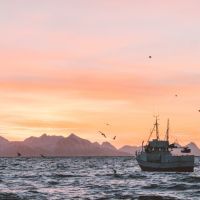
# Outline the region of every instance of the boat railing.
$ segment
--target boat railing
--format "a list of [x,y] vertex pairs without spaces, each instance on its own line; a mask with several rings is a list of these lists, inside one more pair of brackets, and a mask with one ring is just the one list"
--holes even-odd
[[136,156],[140,155],[143,151],[138,150],[138,152],[136,149],[135,153],[135,157]]

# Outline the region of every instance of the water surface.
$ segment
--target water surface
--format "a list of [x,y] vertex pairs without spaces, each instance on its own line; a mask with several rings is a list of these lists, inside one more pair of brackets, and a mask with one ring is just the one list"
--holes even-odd
[[[192,173],[172,173],[142,172],[137,164],[135,159],[130,157],[95,157],[91,158],[85,157],[81,158],[0,158],[0,171],[1,175],[0,180],[0,199],[6,199],[10,200],[21,199],[53,200],[62,199],[137,199],[141,200],[152,199],[158,200],[169,199],[185,199],[200,200],[200,166],[195,167],[195,171]],[[117,170],[117,174],[114,174],[113,169]],[[199,159],[196,159],[196,164],[199,164]]]

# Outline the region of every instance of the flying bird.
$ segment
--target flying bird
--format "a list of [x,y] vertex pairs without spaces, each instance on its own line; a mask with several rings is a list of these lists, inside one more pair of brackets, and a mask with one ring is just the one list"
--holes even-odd
[[111,124],[107,123],[105,124],[108,126]]
[[19,157],[21,157],[21,153],[18,152],[17,155]]
[[153,57],[151,56],[147,57],[150,59]]
[[116,138],[116,136],[114,136],[113,139],[114,141]]
[[100,132],[102,136],[106,138],[106,136],[103,132],[99,131],[99,134]]
[[200,112],[200,108],[198,111]]
[[178,97],[177,93],[176,95],[175,93],[175,97]]

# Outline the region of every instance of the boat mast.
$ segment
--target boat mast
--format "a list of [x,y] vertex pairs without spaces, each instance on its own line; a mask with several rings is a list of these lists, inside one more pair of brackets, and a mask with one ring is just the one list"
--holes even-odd
[[152,130],[150,130],[150,134],[148,139],[148,143],[154,131],[155,127],[155,124]]
[[167,125],[166,136],[166,140],[169,141],[169,120],[168,118]]
[[156,120],[155,124],[156,130],[156,137],[158,141],[159,139],[159,132],[158,125],[159,127],[158,120],[158,116],[156,116]]

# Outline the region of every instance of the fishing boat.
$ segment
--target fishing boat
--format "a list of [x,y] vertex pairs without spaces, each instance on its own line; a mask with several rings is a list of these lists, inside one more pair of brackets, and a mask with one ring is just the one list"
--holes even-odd
[[[164,140],[160,140],[159,135],[158,122],[158,118],[156,115],[156,120],[152,130],[151,131],[146,145],[143,145],[144,141],[142,144],[142,149],[140,152],[136,152],[136,159],[140,167],[143,171],[156,171],[177,172],[193,172],[194,168],[194,155],[191,154],[191,150],[187,147],[180,147],[178,146],[174,143],[170,144],[169,141],[169,118],[167,124],[167,128],[165,138]],[[182,148],[181,153],[180,155],[176,155],[172,154],[172,152],[174,148]],[[154,132],[156,132],[156,138],[151,140],[150,140],[153,133]]]

